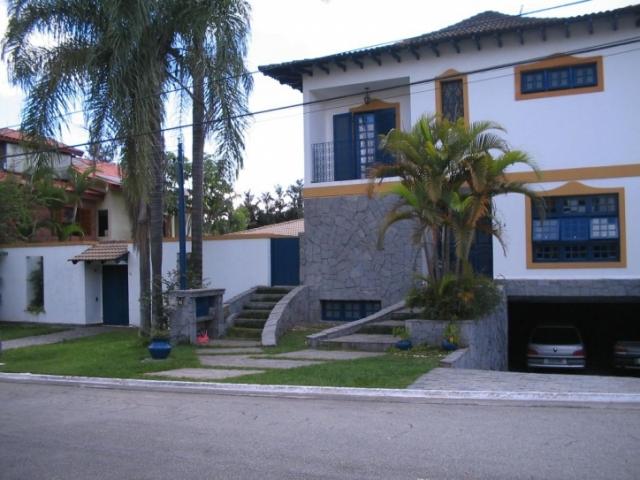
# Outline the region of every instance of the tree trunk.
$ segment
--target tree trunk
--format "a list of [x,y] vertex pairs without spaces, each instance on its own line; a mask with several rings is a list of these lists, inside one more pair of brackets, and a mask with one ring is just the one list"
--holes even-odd
[[151,330],[151,307],[150,284],[151,280],[150,273],[149,240],[149,217],[148,206],[145,201],[140,200],[136,228],[137,230],[136,234],[139,257],[139,274],[140,296],[139,300],[140,314],[140,336],[149,337]]
[[168,327],[163,310],[162,278],[163,220],[163,192],[165,169],[164,137],[161,131],[162,104],[159,96],[153,114],[153,143],[151,165],[152,180],[149,198],[150,198],[150,246],[151,268],[151,296],[152,318],[152,331],[164,330]]
[[196,65],[193,72],[192,143],[192,183],[191,240],[190,280],[195,288],[202,287],[203,253],[203,171],[205,134],[204,81],[203,70]]

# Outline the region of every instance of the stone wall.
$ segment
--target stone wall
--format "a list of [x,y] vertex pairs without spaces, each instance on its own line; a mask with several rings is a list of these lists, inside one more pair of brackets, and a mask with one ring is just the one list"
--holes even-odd
[[302,282],[310,287],[309,318],[313,321],[320,319],[320,300],[379,300],[383,308],[402,300],[411,286],[419,259],[419,251],[411,241],[413,225],[410,221],[399,222],[388,230],[382,251],[377,248],[378,232],[384,216],[396,199],[392,196],[370,198],[361,195],[305,199],[305,233],[301,240],[301,266]]
[[[508,370],[508,318],[506,297],[503,292],[502,300],[492,313],[478,320],[466,320],[456,321],[459,327],[462,346],[467,347],[467,351],[460,360],[452,365],[458,368],[470,368],[492,370]],[[424,344],[439,346],[443,338],[443,332],[450,321],[438,320],[406,320],[406,327],[412,341],[415,345]]]
[[505,288],[507,296],[510,300],[538,298],[538,300],[567,297],[583,297],[597,300],[624,298],[628,301],[640,299],[640,279],[589,279],[585,280],[579,279],[575,280],[563,279],[509,279],[499,281]]

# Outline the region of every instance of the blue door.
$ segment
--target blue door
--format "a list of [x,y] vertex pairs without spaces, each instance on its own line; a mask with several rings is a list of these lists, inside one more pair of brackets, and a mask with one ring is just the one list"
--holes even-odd
[[271,285],[299,285],[300,281],[299,274],[300,263],[299,242],[299,238],[273,238],[271,241]]
[[129,325],[128,288],[128,271],[126,265],[105,265],[103,268],[102,282],[103,302],[103,323],[106,325]]

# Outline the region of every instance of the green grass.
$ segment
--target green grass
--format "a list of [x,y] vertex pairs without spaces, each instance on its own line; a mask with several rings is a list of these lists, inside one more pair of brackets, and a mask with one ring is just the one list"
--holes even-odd
[[144,373],[180,368],[200,367],[199,363],[193,346],[178,346],[173,348],[168,360],[158,361],[151,360],[146,348],[148,341],[139,338],[136,329],[107,333],[57,344],[23,348],[5,351],[0,356],[0,362],[5,363],[0,368],[4,372],[24,372],[46,374],[119,378],[144,378]]
[[221,381],[229,383],[242,383],[288,385],[321,386],[352,387],[383,388],[405,388],[414,382],[417,378],[438,366],[440,359],[444,357],[443,353],[434,349],[421,351],[419,355],[399,353],[388,353],[382,356],[352,360],[336,361],[285,370],[273,370],[260,374],[248,375]]
[[38,324],[29,324],[5,322],[0,322],[0,340],[6,341],[25,337],[42,335],[52,333],[63,331],[69,329],[64,327]]
[[274,347],[263,347],[264,354],[271,355],[282,353],[286,353],[298,350],[302,350],[308,348],[306,341],[307,336],[322,330],[322,328],[294,328],[283,335],[278,341],[278,345]]

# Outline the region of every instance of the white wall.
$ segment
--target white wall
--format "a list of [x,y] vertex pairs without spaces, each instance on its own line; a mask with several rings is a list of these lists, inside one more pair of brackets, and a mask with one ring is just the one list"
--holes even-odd
[[[623,268],[569,268],[527,269],[526,260],[526,248],[527,244],[525,218],[525,200],[523,196],[513,194],[496,197],[497,216],[505,226],[507,249],[506,257],[498,242],[494,241],[494,277],[511,279],[522,278],[590,279],[605,278],[640,278],[640,224],[637,220],[640,216],[640,178],[594,180],[586,180],[579,182],[590,187],[607,188],[615,188],[624,187],[625,193],[627,267]],[[537,190],[553,190],[564,183],[544,183],[531,186]]]
[[[85,282],[84,268],[80,264],[74,265],[66,260],[86,250],[87,245],[74,245],[72,246],[35,246],[15,248],[2,248],[7,254],[0,262],[0,276],[2,280],[0,287],[3,302],[0,306],[0,320],[7,321],[77,324],[84,324],[86,319]],[[44,256],[44,314],[32,314],[26,310],[28,302],[27,295],[27,256]]]
[[[7,158],[6,163],[6,169],[13,172],[22,173],[33,165],[33,156],[26,154],[33,150],[26,149],[20,145],[11,143],[7,143],[7,156],[16,155],[21,155],[15,157]],[[68,154],[54,153],[49,154],[49,160],[50,164],[53,168],[63,174],[71,164],[72,157]]]
[[[106,237],[100,237],[101,240],[116,240],[127,241],[131,239],[131,224],[128,211],[122,191],[111,188],[109,188],[103,200],[97,204],[97,210],[108,210],[108,217],[109,235]],[[96,226],[98,224],[96,218]]]

